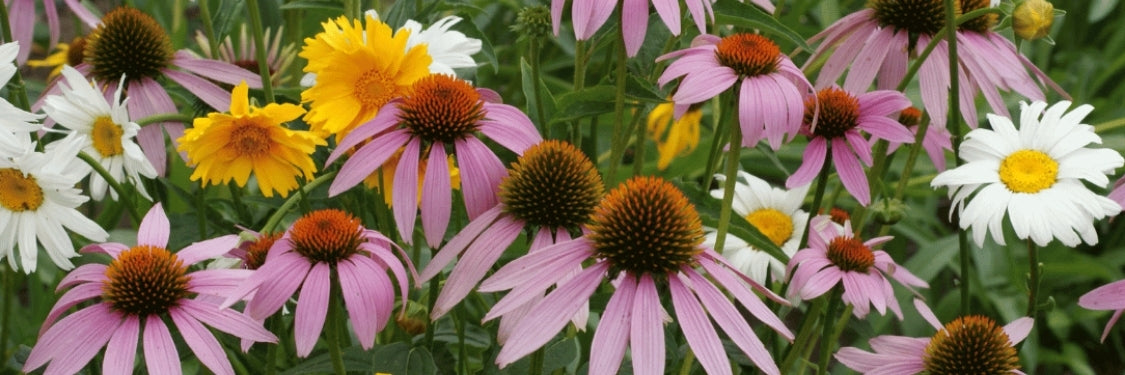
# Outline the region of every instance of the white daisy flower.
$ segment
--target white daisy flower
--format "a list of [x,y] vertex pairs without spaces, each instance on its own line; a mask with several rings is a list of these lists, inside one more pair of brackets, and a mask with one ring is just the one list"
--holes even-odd
[[[13,157],[22,153],[31,146],[30,133],[38,130],[42,127],[38,122],[43,116],[30,113],[16,107],[6,100],[0,100],[0,157]],[[14,63],[19,51],[18,42],[11,42],[0,45],[0,86],[6,85],[18,69]]]
[[[748,173],[738,171],[739,180],[734,187],[733,211],[746,220],[779,247],[787,256],[793,256],[797,251],[806,228],[808,213],[799,209],[809,189],[808,185],[788,190],[772,187],[765,181]],[[784,281],[786,265],[765,252],[756,248],[743,239],[728,234],[721,253],[741,271],[759,283],[766,284],[767,274],[775,281]],[[705,243],[711,246],[716,245],[717,233],[711,229],[705,236]],[[722,200],[723,189],[711,190],[711,196]],[[724,181],[726,176],[716,175],[717,180]]]
[[1106,175],[1125,164],[1121,155],[1110,149],[1092,149],[1085,146],[1102,141],[1091,126],[1081,122],[1094,108],[1083,104],[1066,114],[1071,102],[1063,101],[1048,108],[1046,103],[1037,101],[1031,104],[1021,103],[1020,127],[1017,131],[1011,119],[991,114],[987,115],[993,130],[981,128],[971,131],[961,145],[960,156],[967,163],[939,174],[931,183],[932,187],[947,186],[960,214],[960,228],[972,228],[973,237],[978,246],[983,245],[986,232],[991,232],[993,240],[999,244],[1004,245],[1002,224],[1006,212],[1017,236],[1021,239],[1031,238],[1037,245],[1044,246],[1054,238],[1068,246],[1076,246],[1082,241],[1092,245],[1099,241],[1092,222],[1121,212],[1120,205],[1087,189],[1082,180],[1098,186],[1105,186],[1110,182]]
[[[75,208],[88,200],[75,186],[85,175],[75,172],[73,167],[82,144],[72,137],[54,142],[52,151],[47,153],[34,152],[29,149],[16,158],[0,158],[0,259],[7,257],[11,268],[29,273],[35,272],[38,256],[37,239],[52,261],[59,267],[67,270],[73,268],[73,264],[67,259],[78,255],[65,229],[95,242],[104,242],[108,236],[107,232]],[[17,266],[15,250],[18,243],[21,266]]]
[[[50,95],[45,100],[44,112],[60,125],[74,131],[67,137],[76,137],[82,145],[82,150],[100,163],[117,182],[130,182],[143,197],[151,200],[142,183],[141,176],[152,178],[157,176],[156,170],[134,139],[141,127],[130,120],[126,106],[121,97],[121,90],[115,91],[112,104],[77,70],[69,66],[64,66],[61,72],[66,82],[60,82],[59,87],[62,95]],[[118,199],[117,192],[109,189],[107,181],[96,173],[91,173],[90,194],[94,200],[102,201],[108,189],[113,200]]]

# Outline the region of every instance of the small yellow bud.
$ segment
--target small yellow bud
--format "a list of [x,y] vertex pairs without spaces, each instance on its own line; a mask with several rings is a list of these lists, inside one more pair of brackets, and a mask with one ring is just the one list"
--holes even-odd
[[1050,2],[1043,0],[1026,0],[1016,6],[1013,12],[1013,27],[1015,34],[1021,38],[1028,40],[1034,40],[1046,37],[1052,25],[1054,17],[1054,7]]

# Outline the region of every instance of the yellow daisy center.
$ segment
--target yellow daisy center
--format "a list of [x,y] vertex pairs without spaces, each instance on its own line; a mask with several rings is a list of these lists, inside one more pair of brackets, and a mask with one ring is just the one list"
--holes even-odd
[[925,373],[936,375],[968,374],[993,375],[1008,374],[1020,368],[1017,352],[1009,343],[1009,337],[1005,331],[991,319],[983,316],[969,316],[959,318],[949,323],[932,337],[923,354]]
[[400,115],[401,122],[414,134],[428,141],[449,143],[479,129],[478,122],[484,117],[480,96],[470,83],[451,76],[437,74],[428,76],[417,81],[412,85],[411,94],[404,98],[399,108],[403,111]]
[[188,296],[188,284],[190,277],[186,275],[187,268],[176,256],[164,248],[147,245],[139,245],[123,252],[107,267],[105,274],[107,279],[102,288],[104,299],[110,304],[111,308],[123,314],[143,317],[164,312],[177,305],[178,301]]
[[161,70],[167,67],[172,59],[173,51],[170,38],[161,26],[150,16],[134,8],[120,7],[109,12],[102,18],[101,23],[91,34],[83,51],[86,61],[92,65],[92,74],[103,82],[117,82],[124,73],[127,80],[135,80],[147,77],[154,78],[161,76]]
[[745,218],[748,222],[756,228],[776,245],[781,246],[791,238],[794,228],[792,220],[790,216],[778,210],[770,208],[763,208],[750,213]]
[[231,130],[230,144],[239,155],[246,157],[256,157],[268,155],[273,143],[269,129],[262,126],[253,118],[243,118],[235,120],[235,129]]
[[119,124],[115,123],[111,117],[107,116],[101,116],[96,118],[91,131],[91,136],[93,145],[100,155],[106,158],[120,155],[124,152],[122,141],[123,129]]
[[0,205],[12,212],[35,211],[41,206],[44,200],[43,191],[33,176],[23,174],[20,170],[9,168],[4,168],[0,170]]
[[806,125],[811,125],[817,110],[816,105],[820,106],[816,124],[813,130],[814,135],[829,139],[843,137],[845,133],[858,125],[859,111],[859,103],[857,98],[844,90],[830,87],[820,90],[817,94],[817,101],[807,100],[804,121]]
[[681,191],[665,180],[654,177],[634,177],[610,192],[594,210],[589,227],[591,233],[587,236],[593,243],[597,256],[610,262],[612,274],[623,271],[637,275],[647,273],[659,278],[678,271],[681,266],[693,264],[695,257],[703,251],[699,245],[703,239],[702,225],[698,213]]
[[850,271],[866,273],[874,264],[874,256],[870,248],[856,237],[836,237],[828,244],[827,257],[831,262],[843,271]]
[[1058,167],[1058,162],[1054,160],[1047,154],[1040,151],[1023,149],[1009,155],[1002,161],[998,171],[1000,180],[1013,192],[1033,194],[1052,186],[1057,181]]
[[385,70],[379,69],[371,69],[362,74],[354,83],[353,95],[361,104],[365,109],[376,110],[395,98],[399,91],[395,83],[395,77]]
[[533,225],[551,228],[576,228],[587,220],[604,193],[603,182],[592,162],[580,151],[571,144],[554,140],[550,140],[528,148],[509,170],[509,175],[501,181],[499,196],[507,211]]
[[318,262],[334,263],[347,258],[356,253],[360,242],[361,224],[359,219],[346,212],[335,209],[326,209],[311,212],[296,221],[290,229],[290,239],[295,250],[305,258]]
[[718,61],[723,65],[731,68],[741,76],[746,77],[772,73],[778,71],[780,49],[773,41],[761,35],[749,33],[738,33],[721,39],[717,45],[716,54]]
[[[945,17],[944,2],[940,0],[869,0],[868,6],[875,11],[875,17],[881,26],[905,30],[913,34],[921,34],[932,35],[937,33],[945,25]],[[954,1],[955,13],[960,16],[960,1]]]

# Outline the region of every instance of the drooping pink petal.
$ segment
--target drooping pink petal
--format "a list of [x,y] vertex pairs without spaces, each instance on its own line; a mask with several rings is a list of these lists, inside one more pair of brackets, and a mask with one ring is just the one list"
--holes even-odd
[[650,0],[623,0],[621,12],[622,32],[625,46],[628,57],[635,57],[644,42],[648,24],[649,7],[648,5]]
[[1100,339],[1100,342],[1104,343],[1110,332],[1112,328],[1125,312],[1125,310],[1116,310],[1115,312],[1107,322],[1102,335]]
[[[631,327],[630,323],[635,326],[637,324],[632,317],[634,310],[636,283],[631,275],[626,275],[613,293],[600,320],[591,343],[589,370],[589,374],[617,374],[627,347],[630,341]],[[636,347],[634,347],[634,373],[649,373],[636,368]],[[661,341],[661,349],[663,349],[663,341]]]
[[[119,243],[114,242],[110,243],[93,244],[87,245],[80,249],[80,252],[85,253],[96,253],[108,255],[115,259],[122,252],[130,248],[129,246]],[[79,269],[87,265],[78,267]],[[61,284],[58,288],[63,288]],[[102,278],[98,278],[95,280],[99,280]],[[71,272],[74,273],[77,269]]]
[[379,167],[389,158],[411,137],[406,129],[398,129],[387,133],[373,140],[359,149],[341,166],[340,171],[329,188],[329,196],[335,196],[349,189],[362,181]]
[[861,205],[865,206],[870,203],[870,188],[863,169],[855,155],[845,141],[841,139],[834,139],[832,146],[833,160],[841,182],[844,186],[856,199]]
[[817,137],[811,139],[806,147],[802,157],[802,163],[797,170],[786,181],[786,188],[791,189],[795,187],[805,185],[814,180],[823,166],[827,153],[827,141],[821,137]]
[[[639,374],[658,374],[664,372],[665,364],[665,345],[663,321],[661,314],[662,308],[655,283],[648,273],[642,275],[637,283],[635,295],[633,299],[631,325],[629,333],[633,368],[633,372]],[[626,276],[622,281],[630,281],[631,277]]]
[[420,277],[422,282],[428,281],[439,273],[447,265],[465,250],[468,246],[472,244],[484,230],[491,226],[502,212],[503,206],[497,205],[487,211],[480,216],[473,220],[451,239],[446,244],[430,261],[422,271]]
[[361,124],[344,138],[327,158],[326,165],[334,163],[336,159],[346,154],[352,149],[360,144],[371,140],[393,126],[397,125],[399,116],[401,112],[397,104],[401,100],[397,99],[383,106],[374,118]]
[[589,40],[597,30],[606,22],[616,6],[616,2],[599,0],[574,0],[572,7],[572,21],[576,39],[581,40]]
[[768,374],[780,374],[780,371],[762,342],[754,333],[741,315],[730,301],[709,281],[693,269],[683,266],[680,271],[691,280],[692,288],[712,318],[741,350],[764,372]]
[[71,12],[76,16],[89,28],[95,28],[101,20],[91,12],[85,6],[81,4],[80,0],[64,0]]
[[230,309],[220,309],[217,304],[194,299],[185,299],[180,302],[179,309],[191,317],[220,331],[233,335],[242,339],[246,339],[257,342],[267,342],[276,343],[278,339],[275,335],[264,328],[261,323],[252,319],[248,316]]
[[[542,296],[548,287],[554,285],[570,274],[572,268],[588,257],[585,250],[565,253],[558,253],[553,257],[536,257],[549,260],[534,268],[528,277],[518,284],[504,289],[514,289],[495,304],[482,320],[487,321],[505,314],[527,303],[532,299]],[[498,271],[493,277],[484,281],[478,291],[485,291],[485,284],[502,274]],[[520,260],[539,254],[532,254],[518,259]],[[581,258],[575,259],[574,255],[581,255]],[[501,277],[507,278],[508,274]],[[546,249],[539,253],[545,253]],[[559,250],[565,249],[560,247]]]
[[486,116],[485,120],[480,121],[480,130],[484,135],[498,143],[502,146],[520,155],[528,148],[542,141],[541,136],[528,116],[514,106],[486,102],[482,105]]
[[423,229],[427,245],[433,248],[438,248],[444,238],[449,223],[452,203],[452,189],[450,172],[444,145],[440,143],[434,143],[431,147],[431,151],[427,163],[426,172],[422,188],[421,212]]
[[[875,22],[865,22],[857,25],[856,30],[842,42],[828,58],[817,77],[816,82],[816,88],[822,88],[832,86],[848,66],[853,65],[852,63],[862,50],[863,45],[875,34],[880,32]],[[826,48],[828,40],[818,48],[818,51]]]
[[473,136],[455,140],[455,151],[460,171],[463,200],[470,220],[474,219],[481,214],[498,203],[497,193],[499,188],[499,183],[507,171],[497,156],[482,142]]
[[237,287],[242,282],[252,275],[254,271],[246,269],[211,269],[193,272],[188,282],[188,289],[199,294],[225,297]]
[[[710,1],[687,0],[686,5],[695,22],[700,34],[706,34],[706,28],[707,21],[704,13],[710,13],[709,10]],[[703,8],[707,6],[707,11]]]
[[[254,297],[247,305],[247,311],[252,318],[262,320],[279,310],[303,282],[312,265],[308,260],[297,254],[290,256],[280,256],[276,259],[268,261],[252,275],[243,285],[258,285]],[[224,303],[225,307],[232,303],[229,297]],[[231,294],[236,295],[244,288],[240,285],[239,290]],[[271,267],[271,263],[277,265]]]
[[566,242],[561,242],[538,251],[519,258],[507,264],[482,283],[479,290],[483,292],[494,292],[511,289],[531,281],[546,272],[554,272],[561,267],[576,265],[593,255],[592,243],[583,236]]
[[102,372],[105,374],[129,374],[133,372],[137,345],[140,339],[140,322],[138,317],[133,315],[128,315],[114,332],[107,345],[104,356],[103,368]]
[[[553,32],[556,37],[559,34],[559,30],[561,22],[562,16],[563,11],[565,6],[566,0],[551,0],[551,12]],[[75,0],[68,0],[73,1]]]
[[[395,168],[392,192],[392,206],[396,226],[405,244],[412,244],[419,202],[418,197],[418,174],[421,149],[421,139],[413,136],[407,143]],[[434,148],[444,147],[439,143]]]
[[[403,260],[396,259],[393,254],[385,249],[378,251],[374,251],[370,248],[371,244],[361,244],[361,249],[364,249],[373,255],[373,261],[380,267],[384,269],[389,269],[395,277],[400,291],[400,295],[407,296],[409,285],[409,281],[406,276],[406,271],[403,266],[403,262],[408,267],[413,275],[415,281],[418,281],[418,276],[408,256],[401,254]],[[394,293],[392,285],[388,284],[387,286],[390,290],[388,294],[393,297]],[[401,305],[402,311],[405,314],[406,305]]]
[[181,50],[174,53],[171,64],[195,74],[204,77],[220,82],[233,85],[237,85],[244,81],[251,88],[261,88],[262,86],[260,75],[256,73],[227,62],[200,58],[194,56],[185,50]]
[[[653,0],[653,6],[661,19],[666,26],[673,35],[680,35],[682,26],[681,25],[681,14],[678,0]],[[643,14],[648,14],[647,8]]]
[[716,45],[705,45],[703,46],[690,48],[671,52],[657,58],[656,62],[660,62],[671,59],[678,58],[675,62],[671,63],[658,78],[657,83],[662,87],[677,78],[693,73],[708,74],[713,74],[712,70],[724,68],[728,70],[731,69],[720,64],[714,56],[716,49]]
[[[128,85],[130,99],[126,103],[131,118],[138,119],[159,114],[176,113],[177,109],[168,94],[156,81],[148,77],[143,77]],[[167,152],[162,129],[168,122],[150,124],[142,127],[138,133],[136,140],[157,172],[158,176],[164,176],[167,165]],[[117,89],[116,84],[111,84],[110,88]]]
[[712,98],[717,96],[731,87],[737,82],[738,77],[732,69],[724,67],[709,69],[701,69],[695,74],[688,74],[682,79],[678,90],[673,96],[673,100],[678,103],[698,103]]
[[1078,301],[1078,305],[1084,308],[1094,310],[1115,310],[1125,308],[1125,280],[1121,280],[1098,287],[1081,296]]
[[324,325],[328,309],[330,290],[330,268],[327,263],[318,262],[312,267],[301,288],[296,310],[294,332],[297,355],[302,358],[307,357],[317,342]]
[[233,248],[237,247],[240,240],[237,235],[227,235],[194,243],[177,252],[176,256],[182,261],[184,265],[193,265],[201,261],[215,258],[227,253]]
[[508,216],[501,216],[494,225],[485,231],[465,252],[452,271],[438,297],[431,315],[434,320],[443,315],[451,309],[473,290],[476,285],[490,268],[494,266],[499,258],[520,233],[525,224]]
[[235,374],[219,342],[209,330],[192,316],[181,309],[176,307],[169,309],[169,313],[178,331],[185,342],[202,364],[218,375]]
[[388,303],[393,304],[394,296],[382,293],[386,288],[378,286],[379,282],[390,282],[383,271],[370,259],[362,256],[351,258],[347,261],[339,262],[337,266],[341,289],[350,319],[357,338],[361,345],[366,349],[373,346],[379,320],[386,321],[388,316],[381,315],[379,305]]
[[56,292],[79,284],[97,282],[106,279],[105,272],[107,266],[96,263],[90,263],[78,267],[67,274],[56,288]]
[[120,325],[121,317],[111,311],[107,303],[99,303],[77,311],[60,320],[44,333],[32,349],[24,364],[24,371],[29,372],[42,366],[50,361],[49,369],[63,369],[59,373],[75,373],[94,357],[97,353],[109,340],[113,331]]
[[137,239],[138,245],[148,245],[163,248],[167,247],[170,229],[170,223],[162,207],[162,204],[158,202],[153,206],[142,220],[138,228]]
[[860,123],[859,128],[879,138],[894,142],[907,143],[913,143],[915,137],[912,132],[896,120],[885,117],[873,116],[861,116],[859,121]]
[[71,308],[87,300],[98,297],[102,294],[102,283],[83,283],[69,290],[59,298],[49,312],[40,328],[39,333],[40,337],[47,331],[60,316]]
[[923,318],[925,320],[936,330],[940,330],[943,329],[943,326],[935,315],[925,302],[919,299],[914,299],[913,303],[916,309]]
[[589,298],[600,283],[609,267],[608,262],[601,262],[590,266],[569,282],[554,290],[529,312],[529,316],[535,316],[537,319],[525,319],[521,320],[506,344],[497,356],[496,363],[502,368],[536,350],[541,347],[559,332],[576,312]]
[[895,33],[888,29],[873,33],[867,40],[850,65],[850,70],[843,86],[844,90],[855,93],[866,92],[873,82],[880,68],[883,64],[892,46],[890,42]]
[[[887,116],[907,108],[912,105],[909,99],[901,92],[889,90],[880,90],[865,93],[857,96],[859,104],[859,111],[867,116]],[[849,92],[864,92],[863,91],[851,91]]]
[[202,101],[217,111],[225,111],[229,110],[231,97],[229,92],[209,81],[194,75],[170,69],[165,69],[161,72],[170,79],[179,84],[196,96]]
[[678,277],[667,277],[677,321],[690,347],[695,353],[704,370],[710,374],[730,374],[731,370],[729,362],[717,333],[699,302]]
[[1029,334],[1034,324],[1034,319],[1030,317],[1022,317],[1015,320],[1004,326],[1004,330],[1009,338],[1009,345],[1014,346],[1024,340]]
[[152,374],[182,374],[180,359],[170,333],[164,322],[156,315],[149,315],[146,319],[143,331],[143,352],[148,372]]

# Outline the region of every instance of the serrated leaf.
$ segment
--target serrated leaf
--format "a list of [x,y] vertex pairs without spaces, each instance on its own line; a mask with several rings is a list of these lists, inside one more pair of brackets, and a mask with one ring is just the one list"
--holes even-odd
[[733,25],[764,30],[781,37],[793,43],[798,47],[806,51],[812,51],[801,35],[756,6],[740,2],[736,0],[717,0],[712,7],[714,11],[716,23]]

